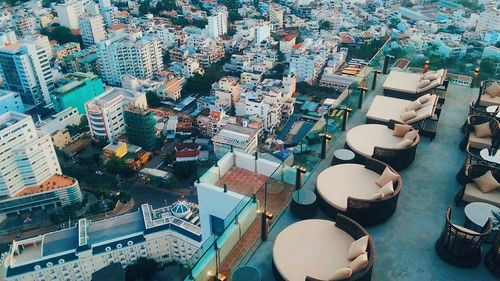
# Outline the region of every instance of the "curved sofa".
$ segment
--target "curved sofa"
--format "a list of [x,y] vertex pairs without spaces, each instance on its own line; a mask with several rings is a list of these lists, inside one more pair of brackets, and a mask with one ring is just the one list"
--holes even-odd
[[375,182],[387,167],[396,173],[390,166],[378,160],[367,158],[365,165],[355,164],[346,164],[336,165],[326,169],[317,176],[316,190],[319,206],[326,214],[333,218],[339,213],[347,216],[353,219],[363,226],[369,226],[378,224],[386,220],[393,215],[396,209],[399,196],[402,189],[402,183],[401,176],[394,184],[394,193],[377,200],[370,199],[380,188]]
[[346,135],[346,148],[351,149],[357,156],[359,162],[362,163],[365,158],[373,158],[381,161],[387,164],[397,171],[402,170],[407,167],[413,162],[418,144],[420,140],[420,136],[417,136],[413,144],[405,148],[396,148],[395,145],[402,141],[402,137],[393,136],[394,123],[390,122],[388,125],[374,124],[366,124],[357,126],[349,130]]
[[[279,281],[302,281],[306,280],[313,281],[327,281],[332,274],[339,269],[348,266],[350,262],[347,258],[349,247],[352,242],[368,234],[364,228],[353,220],[345,216],[339,214],[334,221],[313,219],[300,221],[289,226],[279,233],[275,241],[273,249],[273,270],[275,279]],[[371,281],[372,269],[376,256],[376,249],[370,236],[367,250],[368,256],[368,265],[360,271],[355,273],[349,278],[344,280],[355,281],[353,280],[366,281]]]

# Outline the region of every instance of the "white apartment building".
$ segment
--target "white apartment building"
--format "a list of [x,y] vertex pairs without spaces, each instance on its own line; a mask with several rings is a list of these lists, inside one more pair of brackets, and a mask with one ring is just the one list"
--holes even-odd
[[157,37],[161,40],[163,49],[166,50],[173,47],[177,46],[179,40],[180,32],[175,27],[163,24],[164,25],[155,25],[153,28],[153,32],[155,37]]
[[36,33],[37,27],[37,25],[35,17],[31,16],[24,16],[26,17],[21,17],[16,19],[15,24],[16,32],[21,36],[31,35]]
[[106,39],[106,31],[104,25],[103,19],[101,15],[94,15],[86,14],[85,16],[81,17],[79,22],[80,32],[84,46],[89,46],[100,42]]
[[2,76],[3,88],[20,93],[24,103],[35,105],[43,103],[47,105],[51,105],[50,93],[54,90],[53,77],[50,65],[50,58],[53,54],[47,50],[46,42],[49,40],[44,36],[37,36],[35,40],[23,40],[0,48],[0,72]]
[[256,43],[259,44],[263,42],[264,41],[268,41],[271,35],[271,25],[266,21],[260,21],[262,22],[258,22],[255,26],[256,34]]
[[99,64],[103,81],[108,84],[113,85],[120,85],[122,77],[126,75],[131,75],[140,78],[151,78],[160,71],[163,70],[162,47],[162,43],[159,39],[148,36],[143,37],[141,32],[132,32],[129,34],[122,34],[116,35],[110,39],[99,42],[97,51]]
[[79,125],[81,121],[81,116],[77,108],[69,107],[61,111],[44,120],[40,121],[35,124],[38,130],[51,136],[52,142],[55,147],[62,149],[67,145],[73,141],[72,137],[66,129],[68,126],[72,126]]
[[231,109],[231,106],[240,101],[240,97],[241,91],[239,82],[237,78],[228,76],[222,78],[217,82],[212,85],[212,95],[217,98],[217,103],[223,106],[227,110]]
[[294,52],[290,57],[290,72],[295,74],[298,82],[304,81],[308,83],[313,83],[317,78],[322,69],[326,62],[323,56],[318,55],[306,52]]
[[77,181],[61,175],[61,170],[51,139],[49,135],[36,130],[32,118],[28,115],[16,112],[8,112],[0,115],[0,160],[0,213],[11,213],[33,208],[52,204],[65,206],[82,201],[82,196]]
[[280,90],[276,89],[271,89],[268,91],[260,91],[244,93],[241,97],[241,101],[236,104],[236,116],[243,116],[252,121],[257,121],[262,122],[264,130],[272,133],[277,129],[281,121],[282,107],[281,100],[282,94]]
[[0,114],[3,114],[9,111],[12,111],[22,113],[25,111],[24,105],[23,105],[20,94],[16,92],[4,90],[0,90]]
[[478,19],[475,32],[479,34],[486,31],[500,31],[500,10],[495,7],[488,7],[485,11],[481,13]]
[[109,88],[102,94],[87,102],[85,105],[90,130],[93,138],[98,139],[105,139],[109,141],[115,140],[125,132],[125,123],[123,113],[125,106],[132,106],[140,108],[146,108],[148,107],[145,93],[137,92],[120,88]]
[[225,6],[219,6],[212,10],[212,14],[207,18],[208,22],[207,26],[205,27],[207,34],[211,37],[216,37],[224,35],[227,33],[228,14],[227,9]]
[[83,2],[77,1],[65,2],[67,3],[58,4],[55,6],[55,10],[57,13],[58,21],[61,25],[66,27],[70,29],[79,29],[79,17],[84,13],[84,9]]
[[275,29],[278,29],[283,28],[284,20],[284,11],[283,7],[275,3],[271,3],[269,6],[269,19]]
[[214,151],[216,155],[221,156],[233,149],[233,150],[248,154],[252,154],[257,151],[259,130],[232,124],[227,124],[211,139],[213,143],[214,147]]
[[92,222],[86,219],[81,219],[74,225],[68,228],[35,237],[13,242],[4,260],[5,267],[3,280],[10,281],[41,280],[90,281],[94,272],[112,263],[119,263],[124,267],[134,262],[140,257],[145,257],[153,259],[161,263],[166,263],[174,261],[185,264],[201,246],[202,238],[202,231],[199,225],[198,207],[194,204],[183,201],[179,201],[171,206],[153,209],[151,205],[143,204],[138,211],[103,220]]

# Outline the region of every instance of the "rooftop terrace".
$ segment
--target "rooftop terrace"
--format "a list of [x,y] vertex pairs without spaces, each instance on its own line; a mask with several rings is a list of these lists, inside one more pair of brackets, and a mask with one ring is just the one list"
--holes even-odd
[[39,185],[25,188],[14,196],[16,197],[20,197],[33,194],[50,191],[58,189],[65,188],[71,186],[75,184],[75,179],[61,175],[54,175]]
[[[476,96],[478,90],[462,86],[450,85],[446,102],[443,107],[438,134],[432,142],[427,138],[422,139],[417,152],[416,159],[410,167],[402,171],[403,187],[396,212],[390,219],[379,225],[366,228],[372,236],[377,250],[377,257],[374,265],[372,280],[495,280],[482,263],[476,268],[465,269],[448,265],[437,256],[434,245],[442,230],[446,208],[452,205],[453,213],[453,221],[462,226],[464,220],[463,205],[455,206],[453,199],[460,187],[455,176],[464,159],[464,154],[459,148],[459,143],[462,137],[461,127],[467,115],[469,101]],[[269,234],[269,240],[260,244],[241,264],[251,265],[259,269],[263,276],[262,280],[274,280],[272,268],[272,255],[274,242],[278,234],[289,225],[298,221],[287,208],[272,227]],[[344,146],[345,133],[336,136],[335,144],[331,147],[325,160],[321,161],[302,187],[314,191],[317,174],[329,167],[333,155],[333,151]],[[375,95],[381,94],[384,77],[378,81],[376,90],[367,96],[362,108],[353,115],[346,130],[365,123],[365,115]],[[330,219],[319,210],[315,218]]]

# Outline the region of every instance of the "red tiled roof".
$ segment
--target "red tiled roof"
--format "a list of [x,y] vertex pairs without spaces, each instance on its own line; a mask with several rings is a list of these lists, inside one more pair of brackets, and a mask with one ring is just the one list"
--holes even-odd
[[200,152],[198,151],[193,151],[187,150],[189,151],[177,151],[175,154],[176,158],[189,157],[195,157],[199,156]]
[[296,38],[298,36],[295,34],[285,34],[281,36],[282,41],[290,41]]

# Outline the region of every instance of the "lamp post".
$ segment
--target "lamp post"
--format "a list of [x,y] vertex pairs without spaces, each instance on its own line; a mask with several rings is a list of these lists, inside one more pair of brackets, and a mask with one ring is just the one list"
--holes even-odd
[[476,85],[478,81],[478,78],[480,71],[479,67],[476,67],[474,73],[473,78],[471,84],[471,88],[474,88]]
[[394,58],[394,56],[390,55],[386,55],[384,59],[383,70],[382,74],[388,74],[388,68],[389,62],[391,58]]
[[371,89],[374,90],[375,90],[376,86],[377,78],[378,74],[381,74],[381,72],[377,70],[374,70],[373,73],[373,79]]
[[428,60],[426,60],[424,64],[423,74],[424,72],[424,74],[429,71],[430,61]]
[[269,221],[272,220],[273,216],[272,212],[268,211],[267,208],[267,193],[268,183],[266,180],[264,190],[264,206],[263,210],[261,214],[261,241],[265,241],[268,239],[268,235]]
[[363,100],[364,102],[364,97],[365,95],[368,90],[368,88],[364,87],[358,87],[358,89],[360,92],[358,104],[358,108],[362,108]]

